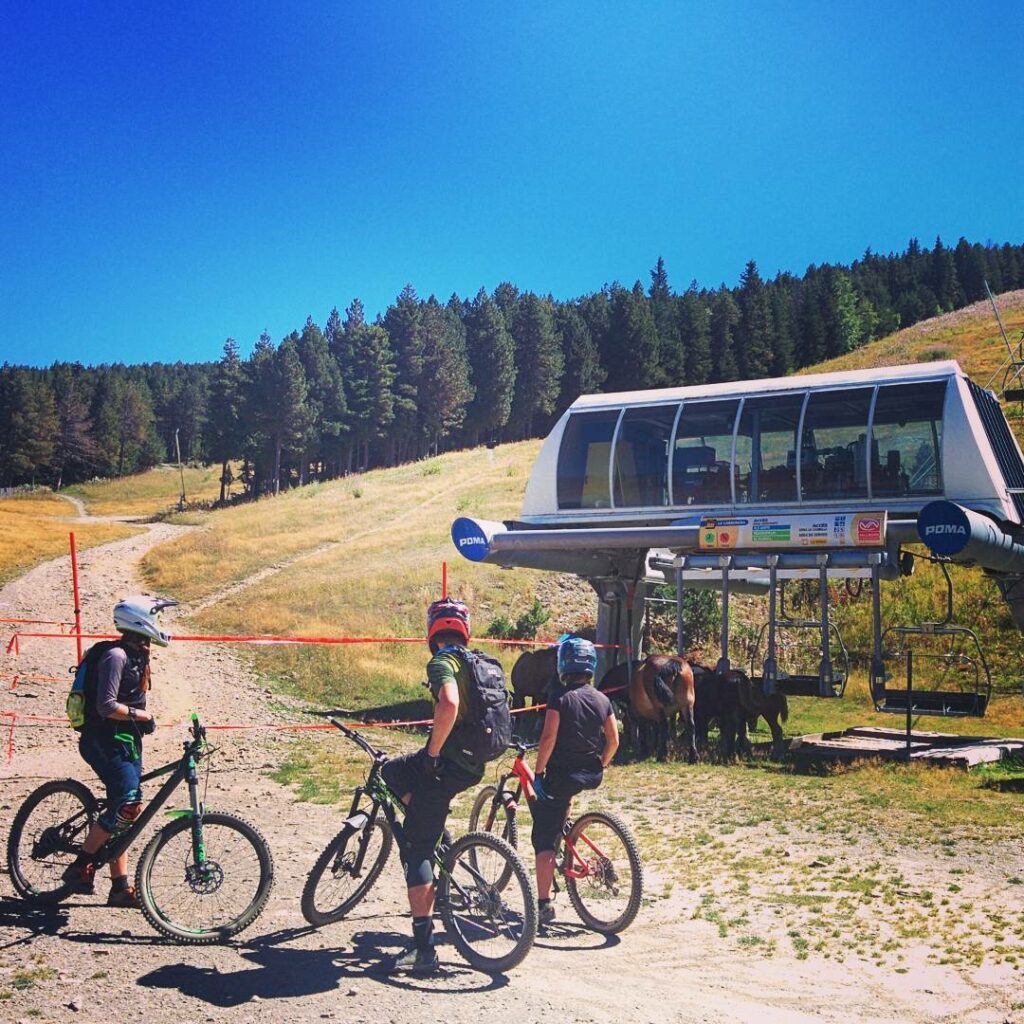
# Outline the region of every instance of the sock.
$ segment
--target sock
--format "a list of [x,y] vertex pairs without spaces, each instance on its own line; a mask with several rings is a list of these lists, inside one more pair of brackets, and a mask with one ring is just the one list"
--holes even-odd
[[550,898],[541,898],[538,900],[538,904],[541,909],[548,906],[552,903],[552,899]]
[[433,921],[431,916],[413,917],[413,934],[417,950],[422,953],[429,952],[433,945]]
[[112,879],[112,892],[123,892],[129,890],[128,875],[121,875]]

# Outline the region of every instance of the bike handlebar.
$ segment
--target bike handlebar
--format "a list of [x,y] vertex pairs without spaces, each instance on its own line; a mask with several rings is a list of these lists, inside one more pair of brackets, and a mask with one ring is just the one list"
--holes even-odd
[[370,756],[375,760],[381,759],[386,757],[386,755],[367,741],[361,734],[350,728],[336,718],[331,718],[330,721],[332,725],[338,729],[348,738],[359,746]]
[[514,739],[508,745],[508,749],[515,750],[521,754],[524,754],[528,751],[536,749],[540,746],[538,742],[528,743]]

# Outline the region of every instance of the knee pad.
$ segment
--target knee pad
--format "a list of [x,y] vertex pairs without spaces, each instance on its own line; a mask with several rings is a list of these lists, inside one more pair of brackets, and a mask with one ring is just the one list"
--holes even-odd
[[405,876],[407,887],[412,888],[432,884],[434,880],[432,861],[431,857],[419,858],[415,855],[410,857],[405,867]]
[[116,814],[114,834],[120,834],[128,830],[139,816],[142,809],[142,801],[123,803]]

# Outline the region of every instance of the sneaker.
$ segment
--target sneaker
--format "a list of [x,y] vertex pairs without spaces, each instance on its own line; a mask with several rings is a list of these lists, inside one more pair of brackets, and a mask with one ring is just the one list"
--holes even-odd
[[80,865],[73,863],[62,872],[61,879],[68,885],[70,892],[82,895],[93,895],[95,891],[94,877],[95,873],[95,866],[90,863]]
[[380,973],[388,975],[400,973],[409,973],[419,976],[434,974],[439,970],[439,959],[433,946],[425,953],[413,946],[402,952],[392,956],[383,961],[380,967]]
[[134,909],[140,909],[140,904],[137,895],[136,890],[134,886],[128,886],[127,888],[118,890],[111,889],[107,899],[107,907]]
[[538,913],[538,924],[544,926],[555,922],[555,909],[552,903],[549,903],[539,906]]

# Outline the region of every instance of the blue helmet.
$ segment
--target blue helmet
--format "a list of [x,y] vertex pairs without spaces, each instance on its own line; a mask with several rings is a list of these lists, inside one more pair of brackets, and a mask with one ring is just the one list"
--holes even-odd
[[557,663],[558,676],[561,679],[570,674],[585,673],[592,675],[596,672],[597,664],[597,652],[593,643],[588,640],[578,637],[570,636],[561,641],[558,648]]

